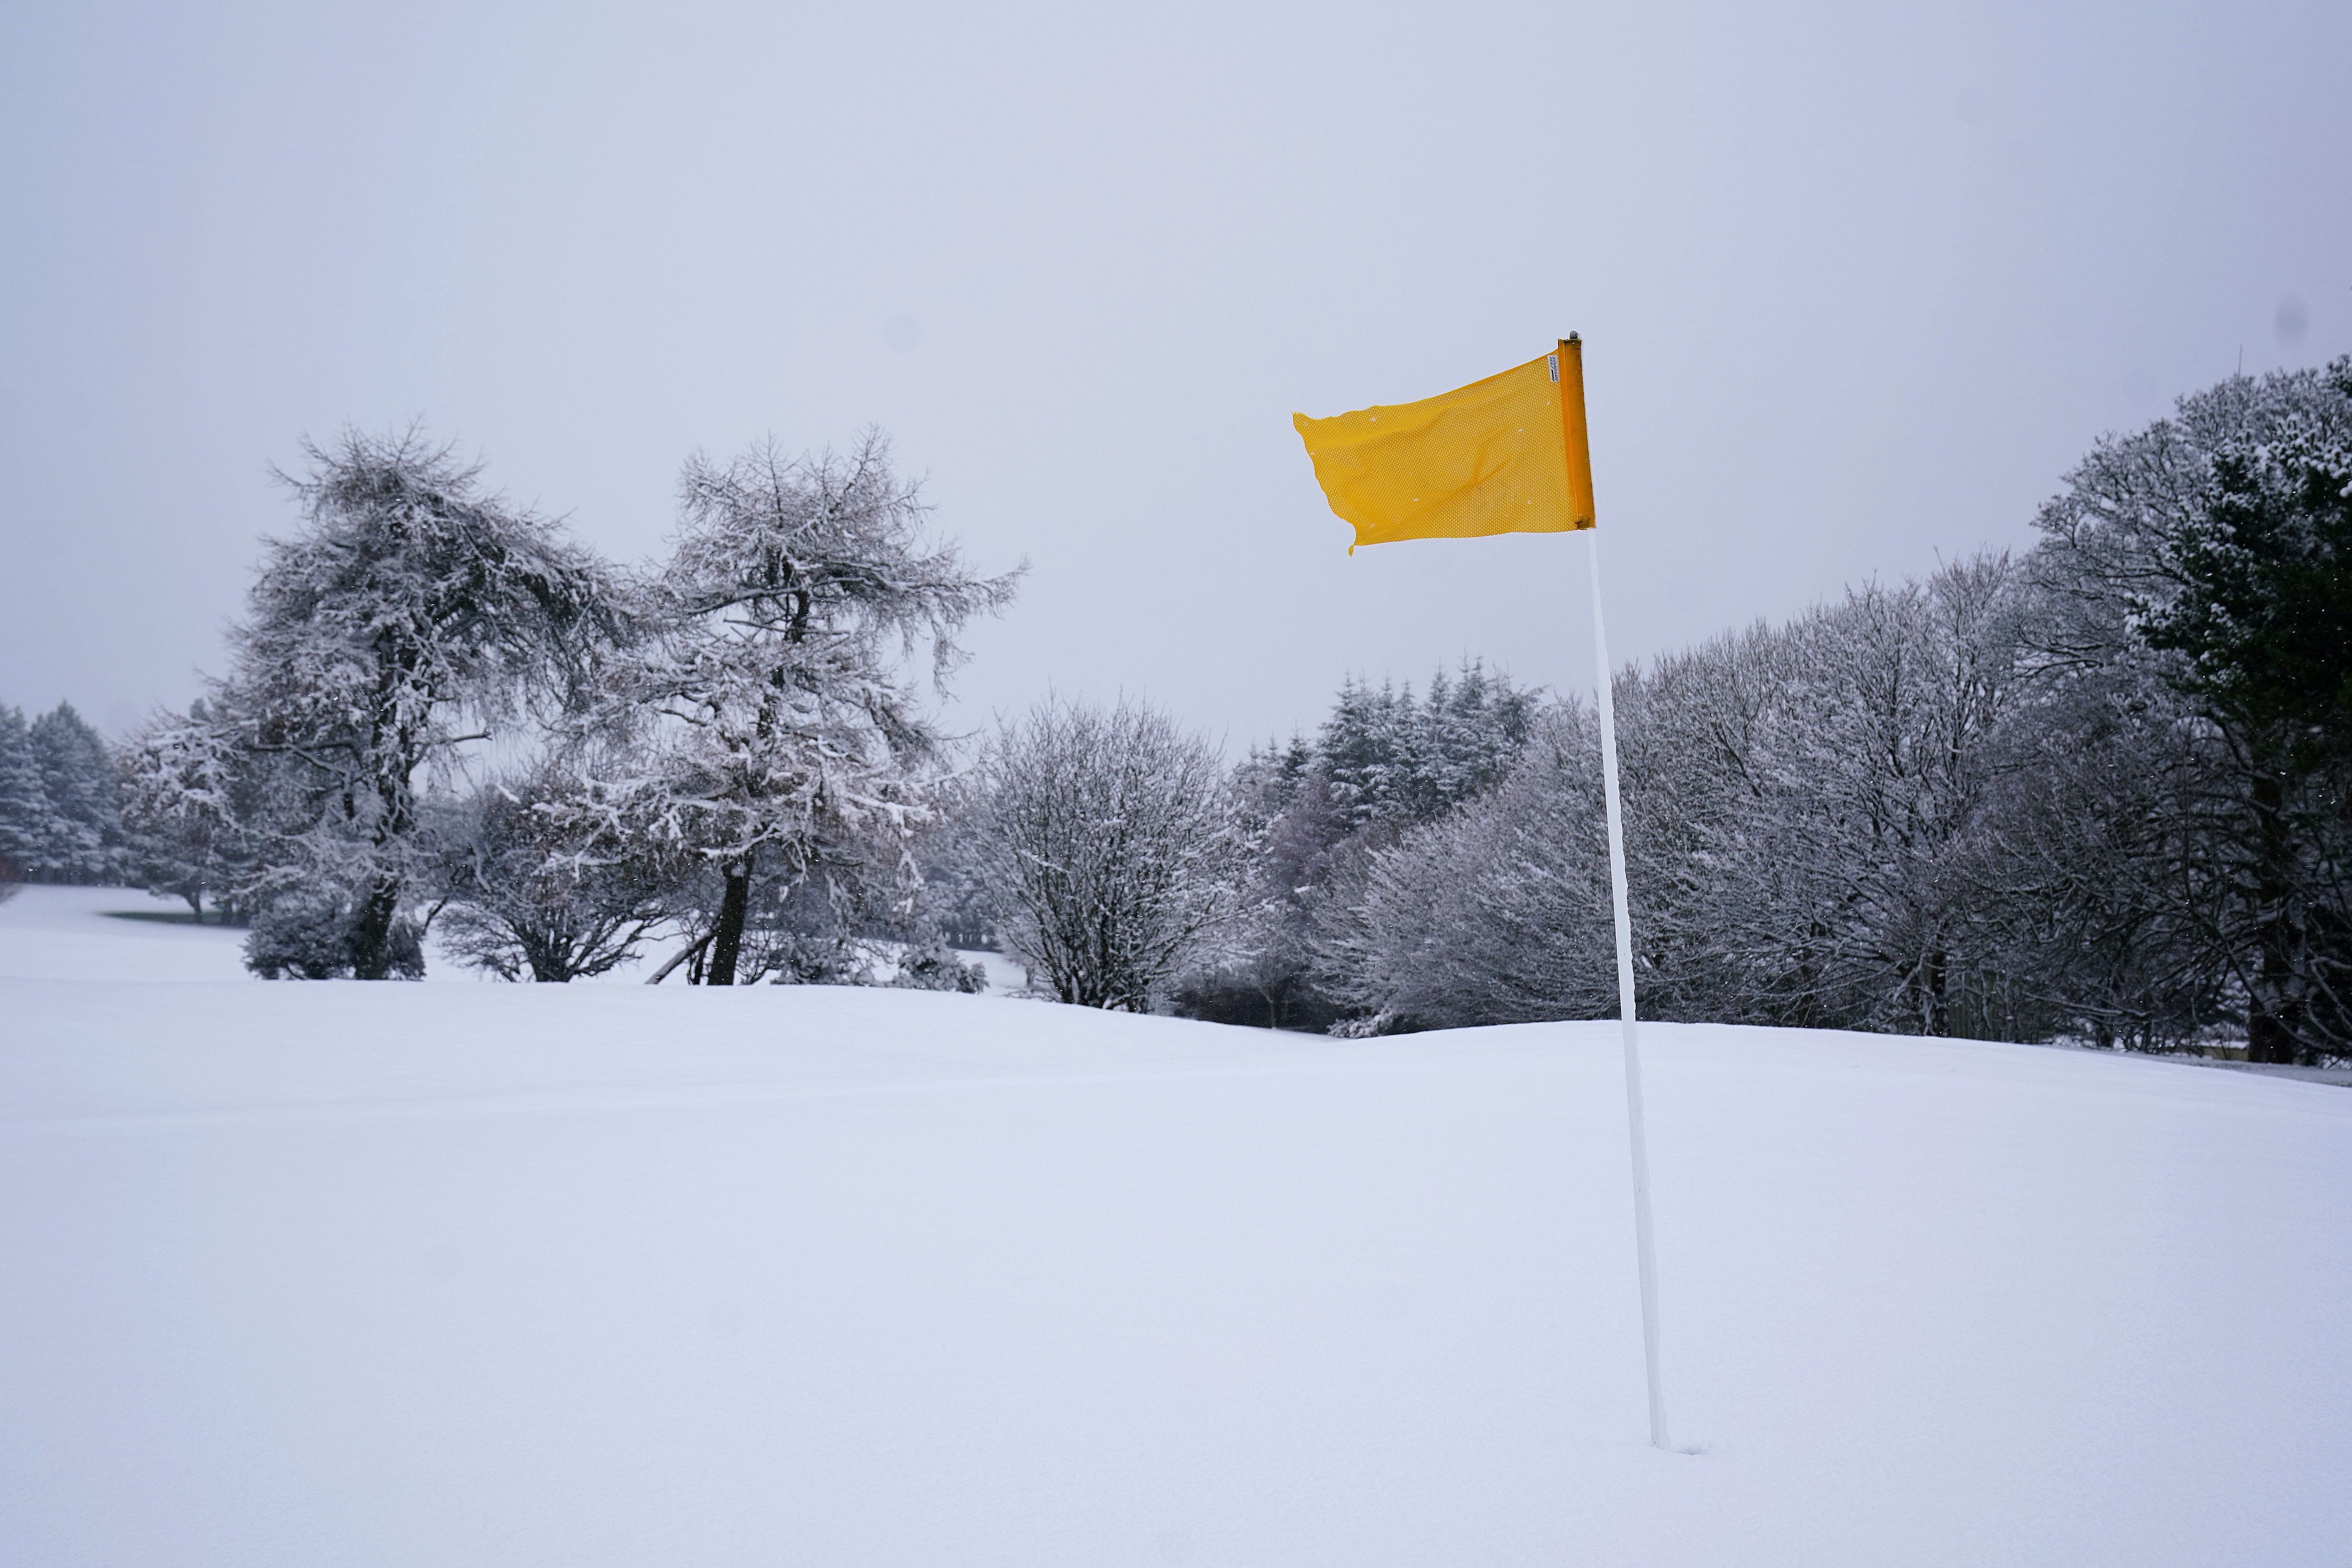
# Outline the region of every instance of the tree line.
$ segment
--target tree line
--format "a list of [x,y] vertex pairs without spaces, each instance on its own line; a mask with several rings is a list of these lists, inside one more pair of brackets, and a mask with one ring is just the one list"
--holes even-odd
[[[224,674],[195,706],[147,725],[111,761],[70,711],[0,723],[1,847],[36,877],[132,879],[248,922],[247,963],[263,975],[388,977],[421,973],[425,945],[503,977],[565,981],[652,953],[655,980],[978,985],[956,948],[1001,947],[1060,1001],[1352,1035],[1612,1014],[1615,999],[1595,720],[1584,700],[1528,689],[1471,660],[1414,689],[1348,680],[1317,731],[1227,762],[1162,712],[1053,698],[972,741],[942,734],[934,717],[970,618],[1006,608],[1017,581],[965,568],[876,436],[851,453],[689,461],[669,559],[623,571],[483,491],[478,473],[419,439],[348,436],[290,483],[303,527],[269,545]],[[2172,1049],[2226,1037],[2272,1062],[2352,1055],[2352,359],[2317,370],[2231,378],[2144,430],[2100,441],[2041,511],[2032,551],[1978,556],[1616,673],[1639,985],[1653,1016]]]
[[121,822],[119,781],[113,758],[100,735],[67,702],[28,721],[19,709],[0,704],[0,887],[12,887],[21,879],[39,883],[110,883],[122,880],[132,868]]
[[[1870,584],[1780,626],[1759,626],[1616,676],[1639,982],[1646,1008],[1661,1016],[2177,1048],[2210,1037],[2243,1038],[2254,1060],[2292,1061],[2352,1055],[2352,360],[2320,370],[2236,379],[2182,401],[2175,416],[2097,446],[2037,517],[2042,541],[2023,557],[1980,555],[1903,585]],[[1225,970],[1270,994],[1269,975],[1360,1032],[1612,1014],[1615,1005],[1596,729],[1581,701],[1549,703],[1500,782],[1433,818],[1364,810],[1345,696],[1320,740],[1244,768],[1268,830],[1253,907],[1280,914]]]
[[[2352,359],[2323,370],[2230,380],[2142,432],[2102,441],[2042,510],[2033,551],[1956,562],[1921,582],[1863,587],[1778,627],[1760,625],[1616,677],[1639,983],[1646,1008],[1661,1016],[2177,1048],[2207,1037],[2242,1037],[2257,1061],[2311,1061],[2352,1047]],[[1298,977],[1347,1029],[1372,1031],[1613,1013],[1614,984],[1595,722],[1582,702],[1549,703],[1500,783],[1431,820],[1363,811],[1343,701],[1320,741],[1293,760],[1254,759],[1254,795],[1272,822],[1255,906],[1283,916],[1228,972]]]

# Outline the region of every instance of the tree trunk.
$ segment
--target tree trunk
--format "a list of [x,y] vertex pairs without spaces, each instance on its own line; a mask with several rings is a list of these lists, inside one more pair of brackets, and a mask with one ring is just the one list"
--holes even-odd
[[1947,982],[1947,954],[1939,950],[1927,955],[1920,978],[1921,1018],[1924,1034],[1935,1037],[1947,1037],[1951,1034]]
[[573,976],[569,963],[570,945],[559,937],[543,931],[521,943],[534,983],[548,984],[568,983]]
[[688,965],[688,985],[698,985],[701,982],[701,959],[715,933],[708,931],[658,967],[645,984],[658,984],[671,973],[682,964]]
[[383,980],[388,977],[392,963],[391,938],[399,906],[400,884],[389,877],[374,881],[354,915],[352,931],[352,952],[354,978],[362,980]]
[[2248,1058],[2252,1063],[2294,1064],[2301,1058],[2295,1004],[2294,945],[2290,906],[2293,849],[2285,819],[2284,781],[2273,768],[2258,767],[2252,784],[2256,850],[2255,972],[2249,996]]
[[722,901],[712,940],[709,963],[704,983],[713,985],[735,984],[741,940],[748,911],[748,899],[752,863],[749,855],[726,869]]

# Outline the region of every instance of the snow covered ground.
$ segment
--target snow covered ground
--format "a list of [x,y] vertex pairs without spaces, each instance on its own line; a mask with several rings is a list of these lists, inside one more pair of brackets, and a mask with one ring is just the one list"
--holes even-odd
[[0,1562],[47,1564],[2296,1564],[2343,1562],[2351,1532],[2352,1090],[2090,1053],[1724,1027],[1647,1030],[1668,1388],[1679,1454],[1646,1447],[1614,1025],[1528,1026],[1351,1044],[932,994],[759,987],[268,984],[241,978],[233,933],[105,920],[137,896],[30,889],[0,919]]

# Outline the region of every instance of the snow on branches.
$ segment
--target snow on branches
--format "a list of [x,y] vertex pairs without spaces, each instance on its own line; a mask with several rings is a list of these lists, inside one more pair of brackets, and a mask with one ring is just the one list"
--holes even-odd
[[621,837],[649,839],[690,854],[718,872],[722,888],[709,931],[709,983],[734,984],[756,881],[773,881],[781,897],[814,872],[863,884],[881,874],[917,885],[907,840],[931,819],[930,791],[940,767],[940,737],[904,663],[922,654],[935,691],[963,657],[955,637],[972,616],[999,611],[1012,600],[1017,576],[975,576],[950,546],[926,540],[918,486],[893,474],[886,439],[873,433],[855,451],[790,458],[767,443],[721,467],[698,456],[681,479],[681,520],[669,562],[640,584],[635,598],[641,635],[608,661],[590,728],[630,738],[628,772],[606,771],[575,809],[601,813]]
[[273,941],[302,954],[291,969],[379,978],[422,964],[403,907],[429,862],[419,797],[428,784],[454,776],[461,745],[497,739],[510,722],[550,711],[566,696],[594,647],[621,627],[610,573],[547,522],[482,493],[478,472],[412,431],[384,438],[347,432],[331,447],[307,447],[310,471],[285,480],[304,512],[300,530],[268,542],[245,618],[230,631],[231,669],[203,710],[156,726],[142,743],[137,766],[152,819],[242,846],[242,876],[232,892],[263,915],[249,952],[258,970],[287,970],[269,956]]

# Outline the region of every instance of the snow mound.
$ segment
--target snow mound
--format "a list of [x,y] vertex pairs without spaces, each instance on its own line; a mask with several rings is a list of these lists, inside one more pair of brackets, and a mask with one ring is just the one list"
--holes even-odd
[[0,1555],[40,1564],[1436,1564],[2287,1563],[2328,1561],[2352,1535],[2352,1348],[2336,1320],[2352,1291],[2352,1093],[2337,1089],[2033,1047],[1701,1026],[1646,1030],[1670,1412],[1685,1456],[1647,1448],[1614,1024],[1523,1026],[1349,1044],[932,994],[818,989],[261,984],[236,977],[234,935],[110,921],[52,898],[0,910]]

